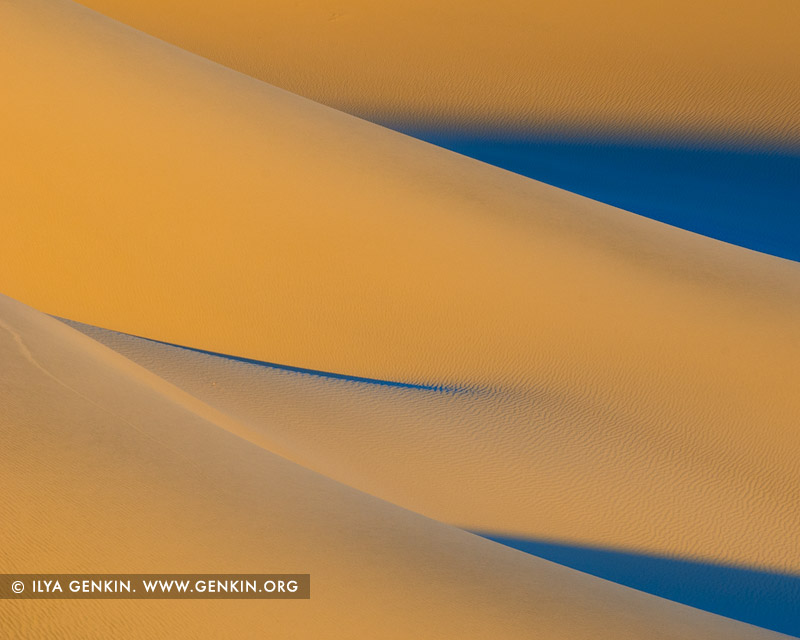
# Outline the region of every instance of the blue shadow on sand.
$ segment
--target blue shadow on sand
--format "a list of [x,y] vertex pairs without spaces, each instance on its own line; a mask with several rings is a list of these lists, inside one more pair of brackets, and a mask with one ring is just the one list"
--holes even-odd
[[475,390],[451,385],[433,385],[364,377],[281,364],[232,355],[191,347],[97,327],[53,315],[52,317],[80,331],[86,333],[85,329],[93,329],[146,341],[152,343],[227,360],[270,369],[310,376],[362,384],[443,393],[460,393],[471,392]]
[[544,559],[626,586],[700,609],[772,630],[800,637],[800,576],[627,552],[500,536],[476,532],[472,532],[485,538]]
[[456,152],[575,193],[684,229],[740,246],[796,261],[800,260],[800,153],[708,148],[606,140],[537,139],[523,136],[503,137],[480,133],[406,130],[407,134]]
[[412,383],[342,374],[262,361],[248,358],[224,354],[145,338],[141,339],[193,352],[257,366],[266,367],[271,369],[343,381],[382,386],[426,391],[445,392],[451,393],[465,391],[461,388],[445,385],[432,385]]

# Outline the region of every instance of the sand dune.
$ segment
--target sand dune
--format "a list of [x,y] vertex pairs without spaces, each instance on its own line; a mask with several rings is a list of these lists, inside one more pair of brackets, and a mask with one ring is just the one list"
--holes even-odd
[[249,0],[205,0],[201,9],[191,0],[82,0],[84,4],[177,45],[272,84],[465,155],[659,221],[751,249],[800,261],[798,209],[800,164],[800,64],[795,35],[800,29],[800,10],[793,0],[677,2],[622,0],[522,1],[456,0],[375,2],[360,0],[306,0],[292,3]]
[[[733,638],[770,634],[565,569],[473,536],[452,526],[791,572],[800,572],[799,454],[800,264],[741,249],[654,222],[445,151],[305,99],[136,31],[68,0],[0,0],[0,74],[12,88],[2,99],[0,174],[0,291],[38,310],[0,299],[1,476],[6,495],[0,516],[4,571],[308,571],[316,593],[310,602],[245,603],[1,602],[0,617],[16,635],[102,637],[123,633],[135,637],[212,632],[221,637],[273,632],[302,637],[484,637]],[[389,85],[375,82],[396,55],[364,46],[388,17],[365,6],[330,21],[351,34],[286,66],[273,52],[298,53],[273,33],[302,33],[297,46],[317,38],[316,7],[265,14],[244,3],[229,22],[208,2],[201,20],[186,21],[182,3],[162,15],[147,3],[96,3],[92,5],[234,67],[343,108],[384,120],[407,114],[434,122],[457,113],[510,126],[530,112],[548,128],[577,127],[587,113],[561,112],[575,96],[553,88],[570,77],[601,126],[716,135],[720,129],[771,144],[796,139],[795,110],[774,107],[797,103],[786,54],[793,10],[782,4],[772,13],[734,7],[725,15],[732,30],[697,36],[716,14],[704,7],[689,24],[677,10],[659,34],[643,29],[635,47],[596,52],[585,36],[598,8],[540,39],[515,31],[475,69],[475,105],[463,102],[468,78],[436,68],[424,79],[410,72],[427,55],[450,65],[477,22],[473,4],[453,24],[452,37],[435,43],[424,27]],[[627,104],[593,99],[616,86],[572,58],[543,53],[566,34],[586,44],[576,58],[626,63],[648,43],[652,64],[672,40],[693,33],[686,59],[670,58],[658,83],[675,99],[653,116],[654,94],[635,72],[619,81],[643,87]],[[281,371],[82,327],[117,353],[40,312],[125,333],[235,356],[410,385],[388,386]],[[531,112],[528,87],[490,84],[510,58],[529,59],[561,59],[540,77],[543,101]],[[323,86],[305,70],[353,69],[355,52],[370,64]],[[630,35],[633,23],[654,26],[659,16],[633,12],[632,22],[603,22]],[[709,76],[718,80],[695,113],[686,111]],[[747,37],[760,41],[765,21],[774,36],[758,49]],[[342,104],[341,86],[367,102]],[[426,14],[406,4],[408,25]],[[701,53],[711,66],[688,69]],[[219,42],[242,44],[217,56]],[[438,92],[430,82],[450,77]]]
[[[17,89],[4,99],[10,117],[0,123],[7,149],[0,178],[6,209],[0,241],[0,284],[5,292],[48,313],[137,335],[229,354],[353,375],[480,390],[488,402],[468,400],[449,417],[436,453],[414,465],[437,491],[426,493],[385,476],[345,468],[362,449],[325,450],[287,428],[282,436],[302,461],[370,491],[457,524],[797,571],[797,510],[800,329],[800,265],[695,236],[478,163],[315,104],[160,42],[69,2],[2,3],[2,71]],[[435,467],[452,450],[451,436],[475,468]],[[486,429],[473,446],[456,427],[467,413]],[[415,459],[420,440],[412,434],[401,450],[387,472]],[[386,416],[411,421],[440,409],[410,410],[404,400]],[[469,499],[452,499],[449,475],[474,490]],[[366,433],[373,420],[351,426],[351,444]],[[497,482],[480,485],[488,472]]]
[[201,8],[190,0],[85,0],[83,4],[187,49],[272,84],[474,158],[690,231],[781,257],[799,261],[797,207],[800,166],[800,92],[795,78],[800,76],[795,34],[800,30],[800,10],[793,0],[676,2],[622,0],[524,1],[451,0],[382,2],[311,0],[290,3],[248,0],[206,0]]
[[676,406],[654,416],[642,412],[654,404],[641,399],[633,406],[606,406],[574,389],[547,387],[437,391],[401,388],[294,373],[183,349],[92,327],[74,326],[251,428],[250,437],[305,466],[411,510],[473,530],[503,532],[520,537],[639,551],[678,557],[798,572],[800,552],[796,535],[799,478],[796,437],[787,420],[785,437],[757,443],[754,434],[768,435],[766,423],[736,424],[734,413],[693,415]]
[[652,597],[528,556],[385,503],[292,464],[234,434],[237,425],[133,363],[53,319],[4,297],[0,298],[0,406],[0,477],[6,498],[1,502],[2,572],[86,572],[309,571],[314,592],[310,601],[1,601],[0,612],[5,637],[261,637],[274,634],[280,637],[529,637],[532,632],[543,638],[766,638],[778,635]]
[[167,5],[151,0],[81,0],[82,4],[244,73],[332,106],[400,129],[451,127],[527,134],[614,135],[714,141],[726,144],[755,143],[797,146],[800,134],[800,91],[794,79],[800,74],[800,59],[796,52],[796,33],[800,27],[800,10],[792,0],[772,0],[764,4],[742,1],[652,2],[588,0],[557,2],[414,0],[386,3],[356,0],[283,3],[252,0],[210,0],[200,7],[190,0],[173,0]]

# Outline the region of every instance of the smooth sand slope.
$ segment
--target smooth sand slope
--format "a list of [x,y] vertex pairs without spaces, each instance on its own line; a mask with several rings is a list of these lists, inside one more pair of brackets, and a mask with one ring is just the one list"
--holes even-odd
[[800,553],[797,536],[800,475],[798,471],[796,434],[789,430],[780,453],[773,442],[765,447],[744,429],[729,428],[715,416],[690,417],[674,408],[662,416],[638,415],[625,407],[606,407],[574,390],[530,389],[470,390],[451,392],[390,387],[277,370],[72,323],[82,331],[246,425],[251,439],[327,476],[420,513],[470,529],[559,542],[797,572]]
[[5,297],[0,297],[0,474],[4,498],[0,503],[0,572],[311,572],[311,601],[0,601],[3,638],[102,638],[409,637],[630,638],[770,638],[778,635],[650,596],[534,558],[377,500],[295,465],[237,436],[238,425],[142,368],[57,321]]
[[795,39],[800,27],[800,8],[794,0],[640,2],[636,0],[594,0],[527,2],[516,0],[397,0],[389,3],[366,0],[307,0],[292,3],[266,0],[206,0],[200,5],[192,0],[80,0],[85,5],[172,43],[275,85],[363,117],[405,129],[460,128],[506,133],[651,137],[732,144],[752,143],[797,146],[800,141],[800,60]]
[[[289,417],[283,432],[269,431],[298,460],[371,492],[444,520],[473,528],[800,571],[797,535],[800,326],[800,265],[698,237],[469,160],[302,99],[146,36],[65,0],[0,1],[0,73],[15,90],[3,96],[0,239],[0,290],[45,312],[129,333],[218,352],[354,375],[477,389],[486,395],[458,397],[425,437],[389,438],[393,419],[420,426],[419,416],[441,413],[437,406],[391,401],[379,426],[364,408],[346,409],[364,421],[348,425],[347,447],[290,427],[317,424]],[[239,399],[246,418],[259,412],[259,399]],[[368,436],[374,461],[349,466],[364,453]],[[405,466],[418,470],[421,481],[400,477]],[[252,430],[274,429],[256,415]]]
[[743,1],[577,0],[304,0],[292,2],[269,0],[178,0],[78,0],[125,23],[269,83],[483,161],[681,228],[774,255],[800,261],[798,205],[800,194],[800,46],[800,5],[794,0]]

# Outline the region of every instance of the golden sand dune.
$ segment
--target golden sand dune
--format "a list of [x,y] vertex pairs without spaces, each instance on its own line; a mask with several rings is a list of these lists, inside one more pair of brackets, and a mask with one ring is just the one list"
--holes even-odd
[[615,585],[506,548],[375,499],[291,463],[237,436],[237,424],[142,368],[57,321],[0,296],[0,481],[5,499],[0,502],[1,572],[311,572],[311,601],[0,601],[0,616],[4,638],[41,638],[354,637],[486,637],[597,638],[770,638],[778,635]]
[[[47,316],[4,298],[0,302],[0,480],[9,499],[0,502],[3,571],[34,572],[311,572],[314,594],[310,602],[3,602],[0,617],[16,635],[102,637],[124,633],[140,637],[264,634],[355,637],[594,637],[733,638],[770,634],[580,574],[477,538],[453,526],[794,572],[800,571],[800,445],[796,433],[800,404],[800,265],[683,232],[445,151],[284,91],[139,32],[67,0],[0,0],[0,75],[8,85],[0,121],[0,291],[47,313],[130,334],[242,357],[406,384],[396,387],[280,371],[83,327],[119,354]],[[595,104],[592,120],[608,127],[733,133],[779,143],[796,137],[795,113],[774,106],[797,104],[786,54],[791,10],[780,4],[770,18],[736,6],[725,17],[730,28],[701,39],[713,11],[701,8],[692,24],[671,17],[656,34],[657,15],[603,23],[629,35],[633,23],[646,26],[632,47],[597,52],[586,35],[598,8],[532,39],[510,26],[501,47],[472,60],[477,103],[464,102],[468,78],[449,71],[478,20],[472,4],[440,42],[422,27],[406,61],[381,44],[380,13],[367,6],[329,21],[352,31],[335,45],[300,55],[274,33],[300,33],[297,47],[317,39],[316,8],[276,10],[270,19],[244,3],[225,21],[210,2],[201,20],[186,21],[181,3],[158,17],[146,3],[100,7],[137,12],[119,17],[250,73],[371,117],[486,120],[509,126],[529,112],[546,127],[577,126],[588,117],[564,104]],[[647,89],[630,57],[649,50],[641,69],[650,69],[674,39],[692,33],[685,58],[670,57],[658,82],[673,102]],[[594,58],[633,69],[619,81],[628,102],[620,103],[609,77],[578,63]],[[510,65],[530,86],[495,79],[509,59],[549,61],[541,76]],[[581,41],[574,58],[546,52],[547,47]],[[223,56],[191,43],[240,42]],[[438,61],[425,79],[410,71],[430,55]],[[418,20],[424,9],[407,5],[399,26]],[[773,37],[757,50],[745,36],[760,39],[767,21]],[[313,68],[336,81],[323,85],[302,70]],[[344,86],[365,103],[342,103]],[[268,46],[253,45],[269,21]],[[543,95],[532,112],[526,95]],[[187,28],[173,39],[170,24]]]
[[[0,72],[15,89],[4,96],[0,181],[4,210],[0,235],[0,290],[42,311],[116,330],[202,349],[345,374],[464,388],[473,395],[388,400],[379,424],[346,390],[330,404],[346,427],[338,444],[285,404],[281,428],[262,420],[258,379],[234,392],[252,431],[281,442],[293,458],[372,493],[460,525],[791,570],[799,569],[797,500],[800,333],[800,265],[723,244],[623,212],[444,151],[305,100],[156,40],[63,0],[0,2]],[[395,443],[385,434],[396,421],[416,426]],[[421,433],[421,419],[441,428],[441,436]],[[420,482],[399,476],[406,464],[420,473]],[[375,462],[357,462],[368,440]],[[461,487],[470,487],[468,497],[453,497]],[[465,420],[474,438],[458,430]],[[179,372],[176,383],[195,384]]]
[[470,529],[584,545],[605,547],[799,572],[800,542],[797,537],[800,477],[797,438],[788,421],[785,436],[764,442],[753,436],[769,433],[764,423],[734,425],[734,414],[690,416],[677,406],[657,416],[636,414],[631,406],[605,406],[577,390],[548,388],[443,391],[396,387],[336,379],[260,366],[85,326],[77,328],[247,426],[249,438],[323,474],[417,512]]
[[307,0],[292,3],[257,0],[174,0],[80,0],[84,4],[132,26],[262,80],[360,116],[403,128],[468,127],[569,135],[593,133],[701,138],[736,144],[742,142],[797,145],[800,140],[800,58],[797,54],[796,35],[800,27],[800,10],[794,0],[640,2],[636,0],[596,0],[529,2],[514,0],[402,0],[390,3],[365,0]]

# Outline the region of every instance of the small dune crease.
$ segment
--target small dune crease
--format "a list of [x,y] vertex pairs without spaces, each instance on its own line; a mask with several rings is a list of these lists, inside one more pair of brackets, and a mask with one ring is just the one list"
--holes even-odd
[[[21,335],[0,319],[0,328],[9,333],[18,347],[24,358],[44,375],[60,386],[84,400],[88,403],[101,410],[110,413],[112,417],[149,438],[161,446],[166,446],[156,438],[140,429],[132,422],[118,415],[112,413],[109,409],[55,375],[38,361],[33,355],[26,345]],[[173,455],[181,455],[176,450],[170,450]]]
[[261,637],[266,634],[324,637],[529,637],[532,629],[542,638],[778,638],[776,634],[635,591],[521,553],[374,498],[273,455],[186,408],[180,392],[119,355],[49,317],[4,297],[0,298],[0,356],[4,365],[0,370],[0,477],[6,498],[0,504],[3,573],[122,572],[311,572],[315,593],[309,601],[1,601],[4,634],[9,638],[101,637]]

